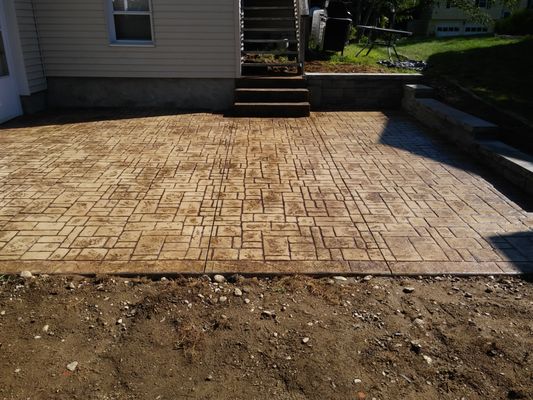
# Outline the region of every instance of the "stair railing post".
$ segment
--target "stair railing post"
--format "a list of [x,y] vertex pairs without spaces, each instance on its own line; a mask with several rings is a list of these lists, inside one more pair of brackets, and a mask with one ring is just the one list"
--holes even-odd
[[299,39],[298,43],[299,57],[299,62],[301,66],[302,76],[304,72],[305,58],[306,49],[307,29],[307,18],[309,18],[309,9],[308,0],[296,0],[297,4],[297,11],[298,31]]

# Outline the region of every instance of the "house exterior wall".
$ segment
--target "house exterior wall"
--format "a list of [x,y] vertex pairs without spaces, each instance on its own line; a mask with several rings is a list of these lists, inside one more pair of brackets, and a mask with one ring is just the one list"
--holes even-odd
[[32,0],[14,0],[14,7],[18,29],[19,38],[26,78],[29,91],[28,95],[34,94],[46,89],[46,79],[39,46],[38,34],[35,22],[33,9]]
[[238,68],[236,55],[237,47],[236,39],[239,23],[235,9],[236,0],[151,0],[154,45],[118,45],[110,43],[106,0],[86,0],[82,1],[62,0],[34,0],[33,3],[47,77],[191,78],[235,78]]

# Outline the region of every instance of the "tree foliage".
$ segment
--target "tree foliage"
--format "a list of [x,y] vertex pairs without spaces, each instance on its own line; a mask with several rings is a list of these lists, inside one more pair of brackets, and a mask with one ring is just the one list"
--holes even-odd
[[[389,24],[419,18],[437,2],[437,0],[349,0],[350,6],[355,24],[383,24],[383,20],[389,22]],[[468,15],[471,20],[479,22],[487,22],[491,20],[487,10],[479,7],[476,0],[450,0],[452,6],[460,8]],[[517,6],[519,0],[487,0],[491,3],[499,3],[510,9],[512,9]]]

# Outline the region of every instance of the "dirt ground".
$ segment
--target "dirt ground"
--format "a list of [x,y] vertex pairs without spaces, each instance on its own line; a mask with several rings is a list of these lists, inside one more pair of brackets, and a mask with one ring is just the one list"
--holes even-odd
[[506,277],[466,278],[442,277],[412,279],[369,277],[316,279],[300,277],[269,279],[230,277],[223,283],[212,282],[208,277],[157,281],[108,277],[44,277],[23,278],[2,277],[0,288],[0,399],[372,399],[533,399],[533,286],[529,281]]

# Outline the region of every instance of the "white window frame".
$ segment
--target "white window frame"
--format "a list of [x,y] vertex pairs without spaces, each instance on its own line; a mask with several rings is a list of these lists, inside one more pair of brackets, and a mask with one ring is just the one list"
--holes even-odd
[[[154,28],[153,19],[153,12],[152,1],[148,0],[149,11],[115,11],[113,8],[113,0],[104,0],[106,4],[108,23],[110,46],[128,46],[151,47],[155,46]],[[114,15],[148,15],[150,19],[151,40],[131,40],[117,39]]]

